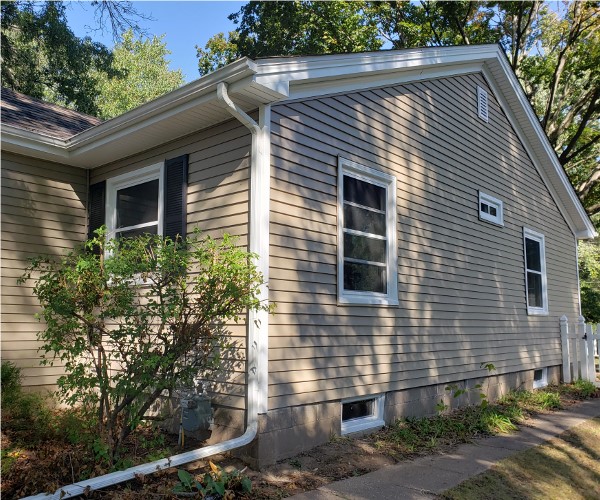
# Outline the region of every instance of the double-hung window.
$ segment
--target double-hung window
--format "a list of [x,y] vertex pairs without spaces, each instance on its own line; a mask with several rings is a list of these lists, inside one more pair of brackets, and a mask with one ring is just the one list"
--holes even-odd
[[143,234],[163,234],[163,162],[145,168],[109,179],[106,186],[106,222],[110,238],[132,237]]
[[523,228],[524,243],[527,307],[528,314],[548,314],[547,284],[545,258],[545,240],[544,235],[531,230],[527,228]]
[[340,303],[371,304],[397,304],[397,259],[396,236],[396,182],[395,177],[365,166],[340,158],[338,168],[338,299]]

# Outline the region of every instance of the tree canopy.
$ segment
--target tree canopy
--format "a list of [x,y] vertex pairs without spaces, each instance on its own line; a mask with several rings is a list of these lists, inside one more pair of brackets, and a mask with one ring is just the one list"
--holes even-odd
[[110,29],[115,39],[119,40],[112,51],[102,44],[95,42],[89,37],[78,38],[68,26],[65,3],[58,1],[35,2],[31,1],[2,2],[1,40],[2,82],[4,86],[36,98],[69,107],[78,111],[103,118],[111,118],[178,87],[184,82],[181,71],[169,71],[166,57],[169,53],[161,37],[142,38],[143,32],[136,23],[136,18],[143,17],[130,2],[119,2],[107,0],[97,0],[91,3],[95,8],[95,17],[99,30]]
[[181,70],[172,71],[168,67],[167,57],[169,53],[163,40],[164,36],[150,38],[136,38],[131,28],[122,35],[121,41],[114,47],[112,54],[111,72],[98,71],[96,75],[96,86],[98,94],[96,104],[101,118],[111,118],[119,115],[143,103],[158,97],[182,85],[184,80]]
[[65,5],[61,2],[48,2],[38,5],[30,1],[22,2],[1,2],[1,67],[2,85],[36,98],[71,107],[88,114],[95,115],[99,112],[94,99],[96,83],[90,68],[96,72],[110,72],[112,57],[110,52],[104,45],[94,42],[89,38],[79,38],[68,28],[65,12]]

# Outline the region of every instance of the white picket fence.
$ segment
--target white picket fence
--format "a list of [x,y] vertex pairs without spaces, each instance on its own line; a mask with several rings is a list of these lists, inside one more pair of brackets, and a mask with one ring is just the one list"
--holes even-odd
[[592,382],[596,382],[596,373],[600,371],[599,361],[600,349],[600,330],[599,325],[586,324],[584,319],[581,315],[572,329],[569,328],[568,318],[564,316],[560,318],[560,327],[562,344],[563,366],[563,381],[566,383],[580,379],[586,380]]

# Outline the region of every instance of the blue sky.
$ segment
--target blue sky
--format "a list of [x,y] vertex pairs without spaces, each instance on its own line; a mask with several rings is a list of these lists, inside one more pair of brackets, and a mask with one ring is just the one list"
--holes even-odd
[[[219,32],[227,32],[235,29],[235,25],[227,19],[228,15],[237,11],[247,2],[221,1],[139,1],[134,6],[139,11],[155,20],[139,20],[140,26],[146,30],[149,36],[166,34],[164,40],[172,54],[169,56],[171,69],[181,69],[187,82],[198,78],[196,51],[195,46],[204,47],[209,38]],[[78,37],[90,36],[94,41],[101,42],[109,47],[113,46],[112,34],[95,31],[94,8],[90,5],[83,2],[64,2],[68,4],[67,13],[69,26]]]

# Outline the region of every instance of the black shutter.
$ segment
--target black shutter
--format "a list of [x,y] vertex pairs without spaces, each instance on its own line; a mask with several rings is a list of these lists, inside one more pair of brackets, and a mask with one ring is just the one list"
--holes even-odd
[[188,155],[184,155],[179,157],[167,160],[165,162],[164,197],[164,236],[168,236],[174,240],[179,235],[184,239],[186,235],[187,225],[187,187],[188,165]]
[[98,229],[105,224],[105,203],[106,181],[103,181],[89,186],[89,204],[88,227],[88,238],[94,237],[94,231]]

